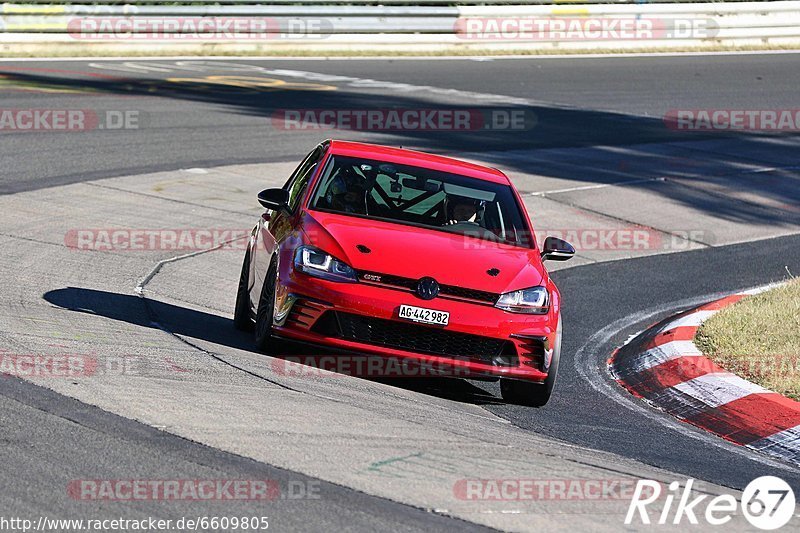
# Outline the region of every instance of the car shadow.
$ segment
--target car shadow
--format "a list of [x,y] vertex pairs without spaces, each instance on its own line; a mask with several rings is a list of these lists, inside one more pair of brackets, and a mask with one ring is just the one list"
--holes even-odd
[[[87,288],[67,287],[50,291],[43,295],[44,300],[55,306],[71,311],[95,315],[147,328],[161,329],[180,336],[197,339],[240,350],[255,351],[252,335],[235,330],[232,319],[203,311],[159,301],[154,299]],[[505,403],[487,391],[468,380],[457,378],[419,377],[395,378],[353,376],[361,379],[365,379],[444,399],[477,405]],[[322,351],[314,347],[313,353],[305,345],[280,341],[275,352],[269,352],[269,356],[291,361],[293,365],[302,360],[296,356],[333,357],[347,355],[333,351]]]

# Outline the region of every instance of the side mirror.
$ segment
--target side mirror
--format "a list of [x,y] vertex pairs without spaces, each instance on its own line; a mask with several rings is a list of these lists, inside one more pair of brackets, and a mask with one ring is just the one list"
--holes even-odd
[[258,200],[261,205],[267,209],[280,211],[289,212],[289,208],[288,204],[289,200],[289,193],[287,190],[280,188],[262,190],[258,195]]
[[546,260],[551,259],[557,261],[565,261],[571,258],[575,254],[575,250],[573,246],[565,240],[550,236],[546,238],[541,253],[542,260]]

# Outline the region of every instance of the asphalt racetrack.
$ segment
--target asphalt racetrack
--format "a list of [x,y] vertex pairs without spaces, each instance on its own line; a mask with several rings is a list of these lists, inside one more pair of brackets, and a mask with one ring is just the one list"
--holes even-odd
[[[0,242],[3,246],[0,345],[3,354],[89,354],[104,362],[135,357],[143,372],[105,372],[77,379],[6,376],[0,383],[4,480],[10,480],[0,497],[5,514],[37,518],[232,516],[265,512],[274,530],[417,530],[621,528],[627,502],[468,500],[455,488],[466,479],[651,477],[667,481],[695,478],[711,493],[740,491],[756,476],[777,475],[800,491],[799,468],[733,445],[662,413],[629,395],[609,377],[605,363],[613,349],[648,325],[705,300],[800,274],[800,181],[797,132],[687,131],[674,128],[663,118],[678,110],[775,110],[799,108],[800,54],[777,54],[580,58],[380,60],[101,60],[0,62],[0,95],[3,110],[85,110],[91,125],[68,131],[14,129],[0,132]],[[563,295],[564,346],[554,399],[542,410],[504,404],[496,383],[426,378],[387,382],[347,377],[286,375],[271,358],[253,351],[249,338],[233,329],[231,317],[242,250],[205,250],[187,257],[167,250],[76,251],[67,236],[81,228],[250,228],[260,215],[256,192],[282,183],[302,156],[325,137],[401,145],[488,163],[506,171],[522,193],[537,230],[571,233],[579,239],[577,257],[552,273]],[[85,501],[68,490],[77,479],[275,479],[281,496],[269,502]],[[285,119],[287,110],[466,110],[484,120],[472,129],[295,130]],[[646,231],[646,245],[632,247],[618,237],[635,228]],[[501,120],[517,113],[525,125],[514,129]],[[613,232],[607,247],[596,242]]]

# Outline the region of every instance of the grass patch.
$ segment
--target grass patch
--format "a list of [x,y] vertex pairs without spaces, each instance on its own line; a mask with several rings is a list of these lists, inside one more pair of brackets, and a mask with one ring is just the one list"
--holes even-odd
[[715,314],[700,327],[695,338],[696,345],[717,364],[729,371],[769,389],[800,401],[800,277],[782,286],[760,294],[747,297]]

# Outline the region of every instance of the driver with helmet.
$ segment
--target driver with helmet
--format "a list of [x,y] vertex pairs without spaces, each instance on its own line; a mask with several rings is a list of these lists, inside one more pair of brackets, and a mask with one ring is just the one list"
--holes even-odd
[[447,225],[451,225],[463,223],[467,223],[478,224],[478,215],[480,206],[478,201],[474,199],[466,197],[452,195],[447,197]]
[[342,212],[360,214],[365,214],[366,179],[360,176],[352,167],[348,166],[341,169],[333,179],[327,190],[326,201],[331,208]]

